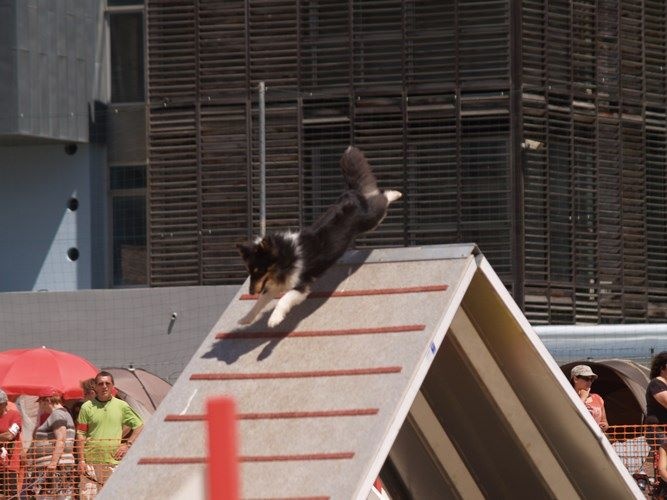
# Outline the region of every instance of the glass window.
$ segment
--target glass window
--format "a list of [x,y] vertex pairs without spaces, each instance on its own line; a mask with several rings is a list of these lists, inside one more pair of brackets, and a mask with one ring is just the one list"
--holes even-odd
[[143,42],[143,15],[140,11],[130,13],[119,13],[110,15],[111,72],[111,102],[140,102],[144,100],[144,65]]
[[146,187],[146,165],[139,165],[137,166],[114,166],[110,168],[110,188],[113,190],[136,189],[141,189]]
[[143,5],[145,1],[141,0],[107,0],[107,4],[111,7],[118,6],[139,5]]
[[113,286],[142,285],[147,285],[146,220],[146,200],[145,195],[117,195],[112,198],[113,222]]

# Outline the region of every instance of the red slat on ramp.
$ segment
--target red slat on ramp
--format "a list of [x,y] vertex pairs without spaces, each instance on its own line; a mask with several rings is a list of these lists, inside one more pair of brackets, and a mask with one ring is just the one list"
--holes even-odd
[[353,335],[387,334],[394,333],[401,333],[420,332],[425,329],[425,324],[414,324],[412,325],[401,325],[382,327],[373,327],[344,329],[322,330],[282,331],[271,330],[265,331],[245,331],[223,332],[218,333],[215,338],[221,340],[232,340],[274,338],[288,338],[323,337]]
[[376,375],[385,374],[400,373],[402,369],[400,366],[385,366],[381,367],[333,370],[309,371],[279,372],[232,373],[195,373],[190,376],[190,380],[208,380],[212,381],[231,380],[249,380],[272,379],[311,378],[349,376]]
[[[358,409],[330,410],[314,411],[271,412],[257,413],[241,413],[237,414],[237,420],[291,419],[306,418],[348,417],[351,416],[364,416],[377,415],[379,408],[360,408]],[[182,422],[203,421],[207,418],[205,414],[190,414],[180,415],[172,414],[166,416],[164,420],[167,422]]]
[[[304,454],[282,455],[269,455],[263,456],[259,455],[249,456],[239,456],[239,462],[244,463],[271,462],[302,461],[327,460],[344,460],[353,459],[355,452],[337,452],[335,453],[318,453]],[[140,465],[179,465],[206,464],[208,460],[207,457],[142,457],[136,462]]]
[[[385,295],[420,293],[439,292],[446,291],[449,285],[443,284],[437,285],[429,285],[405,287],[386,288],[374,289],[345,290],[339,291],[318,291],[312,292],[308,295],[308,299],[337,297],[335,298],[348,297],[370,296]],[[257,300],[258,294],[244,294],[239,297],[239,300]]]

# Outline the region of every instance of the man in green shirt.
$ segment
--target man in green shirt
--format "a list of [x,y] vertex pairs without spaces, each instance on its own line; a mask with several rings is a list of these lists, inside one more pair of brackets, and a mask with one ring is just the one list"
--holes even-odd
[[[102,371],[95,376],[95,398],[86,402],[82,405],[77,420],[76,449],[79,471],[82,477],[81,484],[81,499],[93,498],[104,483],[112,473],[114,468],[126,453],[143,428],[142,420],[127,403],[113,396],[114,386],[113,376],[109,373]],[[132,429],[132,434],[123,441],[123,426]]]

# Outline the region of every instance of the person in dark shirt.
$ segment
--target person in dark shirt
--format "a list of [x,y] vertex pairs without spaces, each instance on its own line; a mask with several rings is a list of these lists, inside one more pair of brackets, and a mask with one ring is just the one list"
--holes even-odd
[[650,377],[651,379],[647,387],[646,394],[646,399],[647,417],[654,416],[658,423],[663,424],[667,423],[667,351],[664,351],[654,356],[651,366]]
[[[646,394],[646,401],[647,415],[645,423],[660,424],[667,424],[667,351],[664,351],[654,356],[651,365],[650,377],[651,379],[647,387]],[[663,429],[657,428],[655,434],[656,441],[653,444],[658,446],[658,453],[657,472],[661,480],[660,489],[661,493],[665,491],[667,483],[667,436]]]

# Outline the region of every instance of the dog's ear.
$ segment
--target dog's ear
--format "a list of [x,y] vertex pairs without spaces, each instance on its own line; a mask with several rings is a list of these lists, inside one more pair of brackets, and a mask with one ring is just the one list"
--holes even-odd
[[245,244],[237,244],[236,247],[244,261],[247,261],[252,253],[253,249],[251,245]]
[[270,255],[274,253],[275,251],[274,245],[273,245],[271,240],[267,237],[265,237],[261,239],[261,240],[257,245],[257,247],[258,251]]

